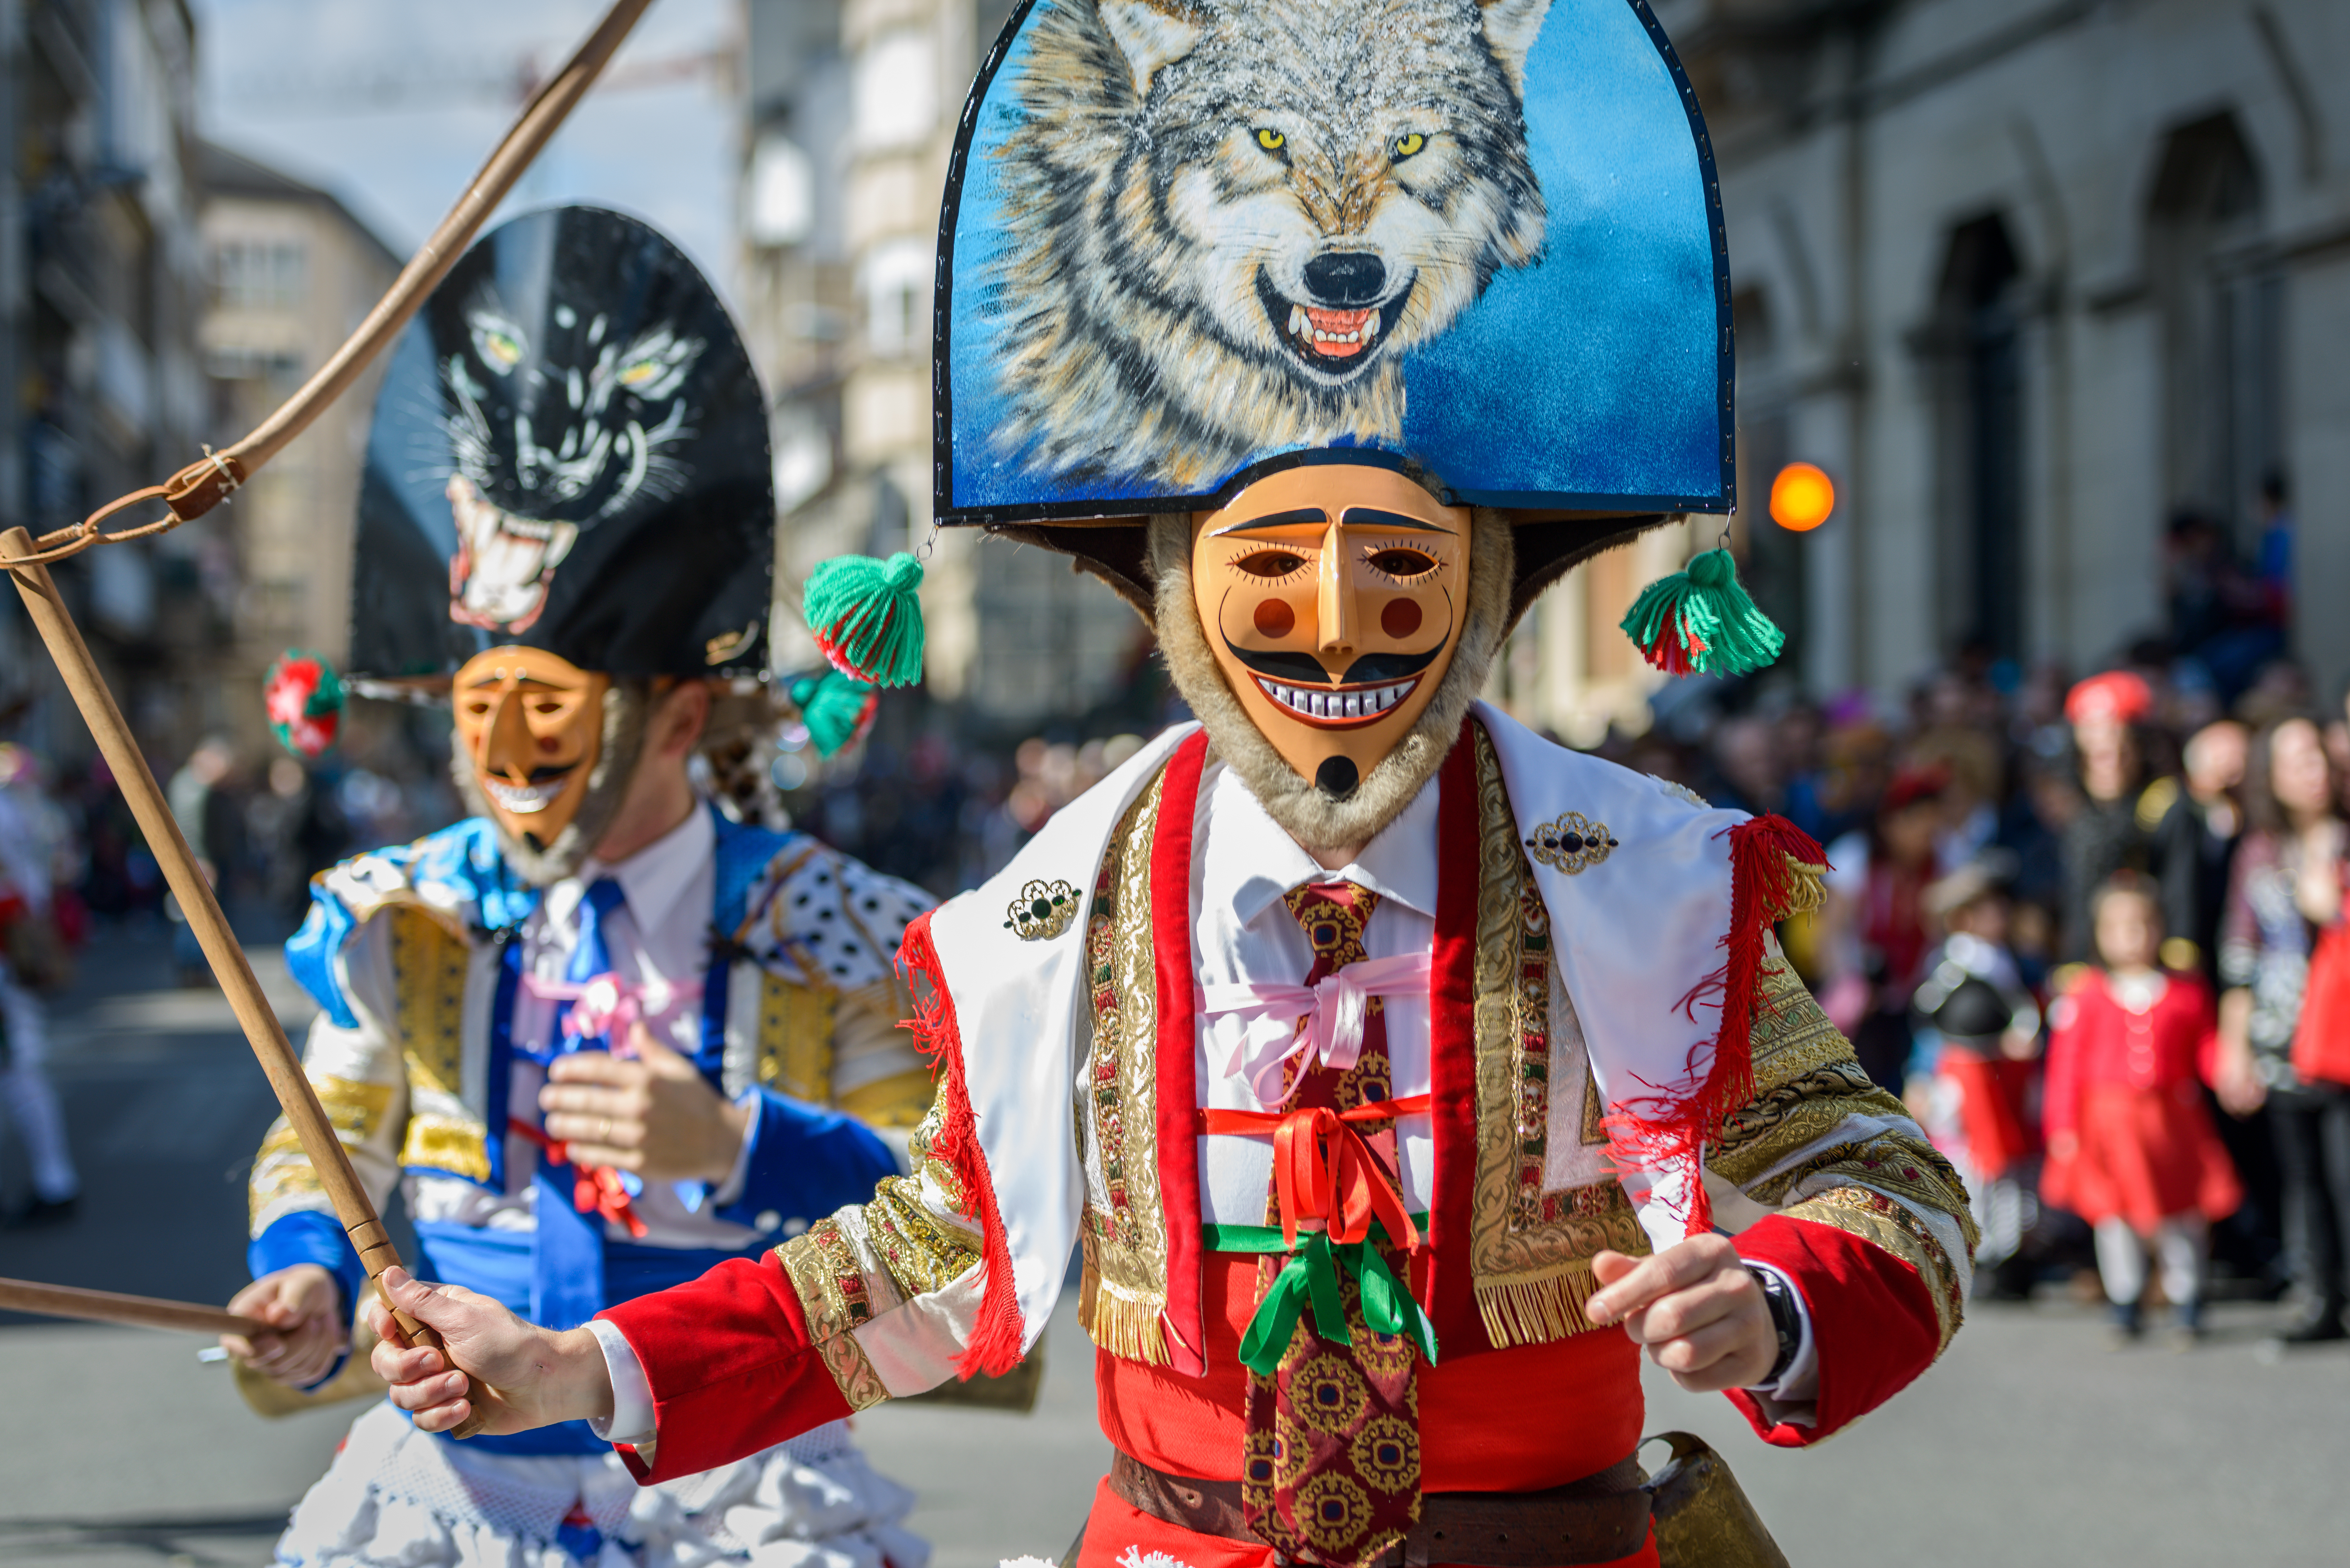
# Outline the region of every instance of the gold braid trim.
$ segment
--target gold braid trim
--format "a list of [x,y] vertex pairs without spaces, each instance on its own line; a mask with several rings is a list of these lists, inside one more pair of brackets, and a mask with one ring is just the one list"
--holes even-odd
[[491,1173],[482,1127],[479,1123],[436,1116],[415,1116],[409,1120],[401,1158],[402,1165],[456,1174],[477,1182],[488,1182]]
[[872,1245],[902,1298],[910,1298],[941,1289],[977,1265],[982,1259],[978,1238],[962,1235],[939,1223],[922,1204],[920,1186],[910,1178],[892,1177],[879,1183],[874,1199],[863,1210]]
[[1979,1241],[1963,1182],[1949,1161],[1930,1146],[1899,1135],[1887,1134],[1865,1140],[1838,1143],[1750,1189],[1748,1195],[1765,1204],[1776,1204],[1806,1179],[1834,1171],[1950,1217],[1959,1223],[1970,1249]]
[[759,1085],[813,1105],[831,1105],[832,1043],[837,996],[829,991],[791,981],[761,968],[755,1076]]
[[[293,1129],[283,1116],[275,1121],[255,1155],[249,1184],[249,1214],[257,1227],[265,1211],[286,1198],[323,1193],[323,1186]],[[376,1132],[390,1105],[394,1086],[322,1074],[310,1081],[328,1120],[345,1146],[362,1145]]]
[[836,1220],[827,1219],[775,1250],[775,1255],[797,1293],[814,1345],[852,1412],[868,1408],[889,1397],[886,1388],[853,1331],[871,1315],[863,1274]]
[[[463,1018],[470,961],[468,942],[410,905],[385,909],[381,918],[390,921],[395,1022],[413,1101],[420,1093],[444,1096],[447,1102],[463,1105]],[[476,1117],[443,1113],[412,1114],[405,1130],[400,1164],[452,1172],[480,1183],[489,1180],[491,1169],[484,1127]]]
[[1825,1067],[1855,1061],[1851,1047],[1778,950],[1775,937],[1766,937],[1764,963],[1760,975],[1751,1047],[1758,1092]]
[[1162,1326],[1163,1292],[1138,1296],[1105,1280],[1100,1259],[1105,1243],[1098,1229],[1098,1216],[1089,1212],[1081,1234],[1083,1268],[1079,1304],[1079,1324],[1096,1345],[1123,1358],[1151,1365],[1169,1365],[1170,1360]]
[[1492,743],[1482,726],[1471,725],[1479,806],[1479,899],[1472,1008],[1476,1072],[1476,1162],[1471,1202],[1471,1284],[1489,1342],[1496,1349],[1556,1341],[1588,1330],[1586,1303],[1597,1288],[1590,1260],[1603,1249],[1640,1256],[1651,1250],[1628,1197],[1614,1178],[1560,1192],[1544,1192],[1551,1095],[1555,1091],[1555,1024],[1574,1025],[1552,1017],[1552,936],[1547,913],[1528,866]]
[[1800,1150],[1829,1137],[1855,1116],[1908,1118],[1909,1112],[1898,1099],[1874,1085],[1857,1063],[1848,1042],[1827,1018],[1793,969],[1779,958],[1773,946],[1762,971],[1752,1034],[1757,1097],[1731,1114],[1708,1158],[1708,1166],[1742,1189]]
[[1900,1201],[1869,1187],[1856,1184],[1836,1187],[1806,1199],[1784,1210],[1789,1216],[1831,1226],[1875,1245],[1910,1265],[1918,1273],[1935,1306],[1939,1339],[1937,1354],[1948,1345],[1963,1320],[1963,1291],[1947,1253],[1925,1224]]
[[1087,979],[1093,1012],[1093,1045],[1085,1065],[1084,1094],[1100,1205],[1087,1204],[1079,1320],[1097,1345],[1127,1359],[1161,1366],[1170,1361],[1161,1317],[1166,1305],[1169,1245],[1157,1145],[1158,1046],[1156,950],[1152,915],[1151,857],[1166,776],[1163,767],[1132,805],[1113,833],[1097,875],[1086,934]]

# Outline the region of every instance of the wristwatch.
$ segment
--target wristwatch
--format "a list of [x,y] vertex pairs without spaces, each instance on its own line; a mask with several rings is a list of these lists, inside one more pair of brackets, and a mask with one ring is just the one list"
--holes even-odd
[[1767,1376],[1756,1386],[1773,1385],[1783,1378],[1794,1363],[1801,1345],[1802,1314],[1794,1292],[1784,1278],[1777,1272],[1746,1264],[1762,1292],[1777,1339],[1777,1355]]

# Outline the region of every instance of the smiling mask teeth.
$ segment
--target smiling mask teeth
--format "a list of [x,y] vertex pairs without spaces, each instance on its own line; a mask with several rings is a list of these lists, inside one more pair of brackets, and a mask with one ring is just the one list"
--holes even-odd
[[1268,697],[1298,717],[1324,724],[1357,723],[1376,720],[1408,698],[1419,683],[1419,678],[1398,685],[1332,691],[1282,685],[1257,675],[1254,682]]

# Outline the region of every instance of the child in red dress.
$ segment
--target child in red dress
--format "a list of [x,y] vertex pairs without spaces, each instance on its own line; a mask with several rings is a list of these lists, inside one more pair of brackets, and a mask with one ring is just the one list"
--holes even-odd
[[2142,1331],[2141,1300],[2150,1252],[2157,1255],[2182,1345],[2200,1334],[2200,1294],[2210,1224],[2232,1213],[2241,1200],[2241,1188],[2203,1103],[2200,1088],[2213,1072],[2217,1041],[2215,1002],[2200,978],[2156,967],[2163,930],[2159,904],[2146,880],[2125,872],[2101,887],[2092,909],[2098,961],[2052,1009],[2044,1110],[2049,1154],[2043,1199],[2074,1212],[2094,1224],[2098,1262],[2119,1337],[2134,1340]]

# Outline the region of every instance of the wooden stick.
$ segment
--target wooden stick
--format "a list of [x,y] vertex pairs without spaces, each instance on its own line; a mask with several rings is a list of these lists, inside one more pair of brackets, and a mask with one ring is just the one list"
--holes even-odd
[[217,1308],[156,1298],[0,1278],[0,1308],[78,1320],[202,1333],[246,1335],[272,1331],[270,1324]]
[[[20,526],[0,534],[0,566],[5,566],[162,871],[370,1281],[400,1262],[289,1041],[266,998],[126,723],[45,566],[20,564],[35,552],[30,535]],[[439,1336],[426,1326],[395,1312],[398,1324],[411,1342],[442,1349]],[[479,1383],[473,1384],[473,1413],[455,1435],[469,1436],[486,1420],[485,1402]]]

